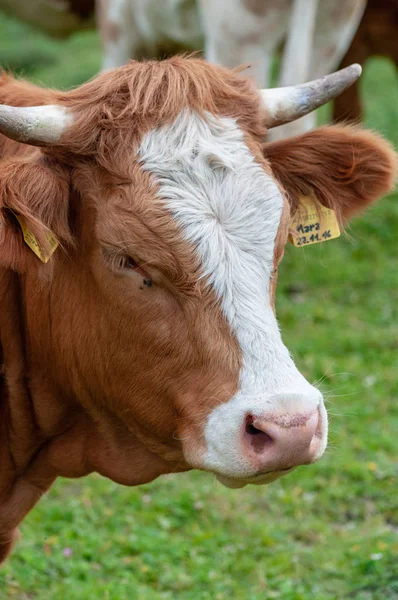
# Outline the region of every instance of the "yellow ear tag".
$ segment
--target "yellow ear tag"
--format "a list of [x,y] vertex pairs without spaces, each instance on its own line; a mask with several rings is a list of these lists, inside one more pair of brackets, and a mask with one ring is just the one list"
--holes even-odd
[[296,246],[302,246],[327,241],[336,238],[340,236],[340,230],[335,211],[325,207],[313,197],[307,196],[301,196],[298,208],[290,224],[289,241]]
[[44,251],[40,246],[36,237],[33,233],[28,227],[23,217],[14,213],[16,218],[20,225],[25,243],[43,263],[47,263],[58,246],[59,245],[56,239],[51,233],[47,233],[46,236],[49,243],[50,248],[48,252],[44,252]]

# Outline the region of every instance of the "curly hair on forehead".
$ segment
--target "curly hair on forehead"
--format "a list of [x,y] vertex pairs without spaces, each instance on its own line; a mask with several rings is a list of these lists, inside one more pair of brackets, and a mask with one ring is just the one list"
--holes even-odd
[[193,56],[176,56],[163,61],[130,62],[123,67],[103,73],[74,90],[66,92],[56,92],[55,102],[68,108],[77,116],[73,126],[63,137],[57,148],[75,154],[95,157],[98,162],[111,170],[126,161],[125,151],[137,146],[144,132],[171,121],[186,107],[202,114],[206,112],[236,118],[246,132],[259,138],[263,137],[266,131],[262,123],[262,112],[259,95],[253,83],[238,72],[211,65]]

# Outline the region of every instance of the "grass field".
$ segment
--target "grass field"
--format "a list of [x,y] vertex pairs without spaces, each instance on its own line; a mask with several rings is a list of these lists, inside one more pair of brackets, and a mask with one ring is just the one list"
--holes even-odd
[[[398,194],[390,196],[353,224],[348,236],[304,249],[289,247],[279,273],[278,312],[284,339],[308,380],[324,378],[322,386],[328,397],[331,425],[329,451],[319,464],[298,469],[287,477],[267,487],[250,487],[237,491],[224,489],[209,475],[201,473],[168,476],[140,488],[124,488],[94,475],[81,481],[59,481],[22,524],[22,537],[11,559],[0,572],[0,598],[24,600],[154,600],[178,598],[184,600],[265,600],[275,598],[286,600],[391,600],[398,597],[398,493],[397,478],[398,436]],[[82,34],[64,43],[53,42],[0,16],[0,63],[39,83],[66,88],[80,83],[95,73],[99,65],[99,45],[95,34]],[[382,60],[373,60],[367,67],[362,83],[366,106],[366,125],[379,130],[398,146],[398,87],[393,66]]]

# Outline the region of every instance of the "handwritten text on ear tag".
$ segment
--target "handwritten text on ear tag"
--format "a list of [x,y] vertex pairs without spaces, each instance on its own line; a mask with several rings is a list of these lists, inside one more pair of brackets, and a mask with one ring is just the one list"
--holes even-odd
[[47,263],[58,246],[58,242],[54,236],[50,233],[46,233],[47,240],[49,244],[49,249],[47,252],[40,246],[36,237],[27,225],[24,219],[21,215],[15,214],[15,216],[19,223],[22,231],[23,237],[25,242],[28,246],[43,263]]
[[326,241],[336,238],[340,236],[340,230],[335,211],[325,207],[313,197],[301,195],[298,208],[290,224],[289,241],[296,246],[303,246]]

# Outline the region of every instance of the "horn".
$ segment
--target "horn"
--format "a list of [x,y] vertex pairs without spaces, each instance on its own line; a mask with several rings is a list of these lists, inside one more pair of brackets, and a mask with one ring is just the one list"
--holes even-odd
[[354,83],[361,75],[362,69],[359,64],[354,64],[343,69],[310,82],[298,85],[272,89],[260,90],[263,106],[266,110],[268,116],[265,123],[268,128],[279,126],[297,119],[309,113],[338,96]]
[[72,116],[65,107],[54,105],[48,105],[28,107],[16,107],[5,105],[0,105],[0,133],[10,138],[19,142],[39,146],[44,146],[53,144],[59,141],[62,135],[73,122]]

